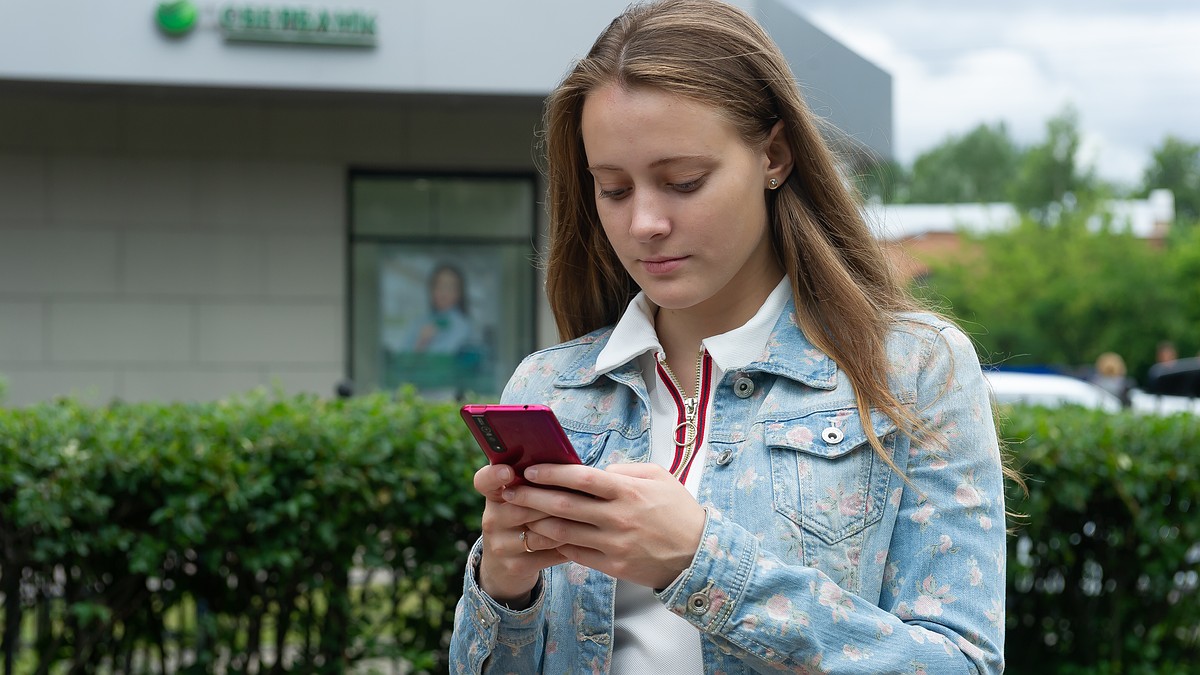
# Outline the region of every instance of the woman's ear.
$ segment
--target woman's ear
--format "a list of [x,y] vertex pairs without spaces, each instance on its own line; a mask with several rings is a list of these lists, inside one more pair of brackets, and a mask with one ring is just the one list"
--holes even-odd
[[785,183],[793,168],[793,153],[786,134],[783,120],[779,120],[775,124],[768,137],[765,147],[765,155],[768,162],[766,176],[768,187],[772,189]]

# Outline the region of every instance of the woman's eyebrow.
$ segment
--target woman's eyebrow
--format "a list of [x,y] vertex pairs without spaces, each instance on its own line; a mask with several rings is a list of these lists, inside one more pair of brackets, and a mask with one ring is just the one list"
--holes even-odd
[[[681,155],[677,156],[666,157],[656,160],[649,165],[650,168],[656,168],[662,165],[685,162],[709,162],[714,161],[714,158],[708,155]],[[600,164],[602,165],[592,165],[587,167],[588,171],[602,170],[619,171],[624,169],[620,167],[612,165]]]

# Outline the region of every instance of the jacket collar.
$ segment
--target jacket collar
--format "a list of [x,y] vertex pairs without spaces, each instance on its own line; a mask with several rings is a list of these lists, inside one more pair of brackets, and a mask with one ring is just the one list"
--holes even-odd
[[[762,372],[788,378],[817,389],[833,390],[836,386],[837,364],[809,341],[794,320],[795,308],[793,300],[789,298],[774,327],[761,357],[740,370]],[[609,326],[592,333],[582,344],[577,358],[567,366],[555,380],[554,385],[561,388],[573,388],[589,386],[601,377],[596,368],[596,359],[612,335],[613,326]],[[606,373],[616,381],[630,383],[640,379],[640,369],[634,359]]]

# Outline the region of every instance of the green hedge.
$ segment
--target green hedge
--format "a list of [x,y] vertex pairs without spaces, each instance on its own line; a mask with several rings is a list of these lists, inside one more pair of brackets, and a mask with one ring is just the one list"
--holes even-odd
[[1009,509],[1025,515],[1015,521],[1017,535],[1010,539],[1007,656],[1009,673],[1163,674],[1200,672],[1200,416],[1182,414],[1170,417],[1144,416],[1128,412],[1115,415],[1079,409],[1014,408],[1003,412],[1002,434],[1028,482],[1028,498],[1017,489],[1010,490]]
[[[444,671],[446,643],[468,543],[477,531],[481,502],[470,486],[481,457],[452,405],[425,402],[406,392],[336,401],[257,395],[203,405],[116,405],[97,409],[66,402],[0,412],[0,586],[3,597],[0,651],[13,660],[1,672],[35,672],[41,667],[148,672],[343,671],[378,658],[413,663],[417,671]],[[1009,673],[1180,673],[1200,670],[1200,517],[1200,417],[1112,415],[1076,409],[1011,408],[1002,412],[1002,434],[1029,484],[1029,497],[1010,489],[1010,509],[1022,514],[1010,539],[1008,641]],[[350,570],[375,570],[372,579],[358,579]]]
[[482,503],[470,484],[481,455],[451,405],[424,402],[407,392],[331,401],[257,393],[227,401],[195,405],[119,405],[92,409],[69,401],[0,412],[0,582],[4,609],[0,631],[5,673],[37,671],[53,663],[80,671],[191,672],[345,671],[349,665],[383,657],[392,664],[407,661],[420,670],[441,671],[468,543],[474,538]]

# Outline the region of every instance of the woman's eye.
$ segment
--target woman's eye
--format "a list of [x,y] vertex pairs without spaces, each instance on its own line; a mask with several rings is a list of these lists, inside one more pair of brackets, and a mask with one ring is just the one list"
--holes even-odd
[[691,192],[699,188],[703,181],[702,177],[687,181],[671,184],[671,187],[677,191],[682,192]]
[[610,189],[600,188],[597,195],[602,199],[619,199],[628,191],[624,188],[618,188]]

